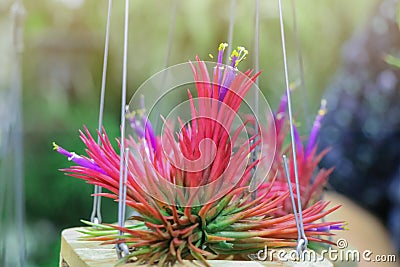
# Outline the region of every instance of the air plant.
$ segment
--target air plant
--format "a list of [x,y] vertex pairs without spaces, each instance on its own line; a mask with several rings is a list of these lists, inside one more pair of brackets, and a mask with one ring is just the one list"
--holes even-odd
[[[298,167],[300,192],[302,197],[302,207],[305,208],[321,199],[323,189],[329,176],[332,172],[334,168],[326,169],[322,168],[318,170],[318,165],[324,156],[329,152],[329,148],[324,149],[319,153],[317,153],[317,140],[321,125],[321,121],[326,113],[326,107],[327,101],[323,99],[309,136],[307,145],[304,145],[298,131],[296,125],[294,125],[294,130],[296,150],[297,167]],[[293,154],[292,156],[290,146],[284,144],[289,132],[289,127],[287,120],[288,115],[286,111],[287,103],[287,96],[283,95],[278,110],[274,115],[276,128],[277,152],[274,159],[272,174],[276,174],[276,180],[273,181],[273,186],[270,193],[284,193],[288,191],[288,186],[283,165],[282,155],[289,154],[290,177],[291,177],[292,186],[295,190]],[[277,213],[281,215],[292,212],[292,205],[288,199]],[[260,186],[259,192],[263,192],[262,189],[269,187],[269,183],[267,182]]]
[[[231,136],[217,121],[224,121],[225,128],[233,128],[232,118],[238,111],[244,97],[260,73],[249,70],[244,73],[238,71],[237,66],[248,54],[242,46],[232,52],[230,67],[222,64],[226,44],[220,44],[217,63],[210,77],[204,62],[197,58],[195,63],[191,63],[197,95],[197,102],[193,99],[192,92],[188,91],[192,120],[186,125],[177,118],[181,126],[181,131],[174,134],[170,121],[160,118],[165,124],[163,136],[156,135],[143,107],[135,112],[126,115],[136,136],[127,136],[125,143],[130,149],[128,161],[127,205],[138,213],[127,220],[133,222],[123,227],[110,224],[87,224],[96,227],[83,230],[87,239],[108,244],[127,243],[131,253],[122,260],[151,265],[155,263],[161,266],[185,259],[197,259],[207,266],[207,260],[225,255],[243,255],[256,252],[265,247],[296,247],[297,231],[294,215],[288,207],[289,193],[282,176],[281,153],[289,153],[283,145],[287,130],[284,120],[286,116],[285,96],[275,117],[276,130],[269,133],[276,136],[278,152],[274,159],[272,173],[277,175],[263,182],[256,193],[248,191],[253,168],[262,161],[248,161],[260,143],[259,135],[254,132],[246,142],[237,142],[239,133],[245,126],[234,129]],[[322,222],[322,218],[340,207],[327,208],[329,203],[319,200],[322,188],[330,171],[322,170],[312,179],[318,163],[325,153],[316,154],[316,140],[324,109],[324,104],[314,125],[308,145],[304,150],[301,140],[297,138],[298,153],[289,157],[296,156],[299,163],[300,182],[303,199],[303,217],[305,232],[311,242],[329,243],[330,230],[343,230],[343,222]],[[86,147],[87,156],[76,155],[55,144],[53,148],[77,164],[61,171],[69,175],[103,187],[110,192],[99,195],[118,200],[120,156],[111,144],[104,129],[98,133],[100,144],[95,141],[86,127],[79,136]],[[167,184],[186,188],[191,194],[173,192]],[[209,164],[200,163],[201,169],[194,163],[201,155]],[[201,193],[197,188],[212,183],[206,193]],[[204,140],[213,140],[215,150],[211,151]],[[227,192],[220,193],[224,184],[233,185]],[[232,147],[238,143],[236,153],[231,155]],[[244,172],[237,173],[239,166],[244,167]],[[182,163],[188,168],[176,168]]]

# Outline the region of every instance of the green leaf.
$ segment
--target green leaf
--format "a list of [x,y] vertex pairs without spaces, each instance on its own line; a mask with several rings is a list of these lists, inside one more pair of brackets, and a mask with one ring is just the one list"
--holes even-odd
[[233,248],[233,244],[231,243],[229,243],[225,241],[222,241],[217,243],[219,248],[231,249]]
[[393,55],[386,55],[384,59],[386,62],[387,63],[395,67],[400,68],[400,58],[392,56]]

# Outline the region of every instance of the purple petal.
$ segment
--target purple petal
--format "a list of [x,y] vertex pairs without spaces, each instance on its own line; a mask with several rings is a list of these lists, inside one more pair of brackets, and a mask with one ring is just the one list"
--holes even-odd
[[91,160],[85,157],[80,156],[78,155],[74,152],[70,152],[63,148],[59,146],[55,143],[53,141],[54,150],[63,155],[68,157],[68,160],[73,162],[80,166],[94,170],[101,173],[106,174],[106,172],[102,169],[95,163]]
[[317,116],[314,122],[310,135],[306,151],[306,157],[310,154],[316,145],[318,136],[321,126],[321,124],[322,120],[326,113],[326,100],[322,100],[321,102],[321,106]]
[[232,56],[231,59],[231,67],[236,67],[237,62],[236,62],[238,58],[237,56]]
[[277,114],[278,116],[280,113],[282,117],[286,112],[287,106],[287,104],[288,98],[286,94],[284,94],[281,99]]
[[294,133],[295,144],[296,146],[297,154],[300,153],[302,154],[303,152],[303,145],[301,139],[301,138],[298,131],[296,126],[294,125],[293,131]]
[[154,151],[156,151],[157,145],[157,141],[155,133],[150,121],[147,118],[143,117],[142,119],[145,126],[145,134],[147,142],[150,143],[150,144]]
[[145,131],[143,127],[142,126],[139,121],[137,121],[134,117],[130,117],[129,120],[131,128],[134,130],[138,138],[144,138],[145,134]]
[[222,64],[224,52],[226,48],[229,45],[226,43],[221,43],[219,46],[218,51],[219,49],[218,56],[218,63],[219,65],[223,64],[223,62]]
[[338,224],[334,225],[330,225],[318,227],[312,228],[307,229],[307,231],[313,231],[324,232],[328,232],[332,230],[345,230],[344,224]]
[[225,76],[223,82],[222,80],[222,85],[220,88],[219,97],[219,101],[223,101],[227,92],[229,89],[236,76],[236,70],[233,68],[229,66],[227,66],[227,68],[225,72]]

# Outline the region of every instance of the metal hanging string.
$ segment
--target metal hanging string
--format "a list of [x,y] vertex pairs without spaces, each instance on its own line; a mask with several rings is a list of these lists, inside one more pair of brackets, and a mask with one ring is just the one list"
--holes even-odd
[[24,48],[23,38],[25,11],[22,0],[17,0],[13,5],[11,9],[11,14],[13,17],[13,32],[15,55],[15,63],[13,83],[13,90],[16,97],[15,102],[16,108],[15,129],[13,138],[14,142],[13,146],[15,150],[14,155],[14,166],[15,182],[14,186],[15,208],[15,220],[17,232],[18,244],[18,254],[20,266],[24,266],[25,261],[25,257],[24,216],[25,203],[24,190],[23,151],[22,100],[22,55]]
[[298,256],[302,256],[302,249],[304,242],[304,240],[302,234],[304,231],[304,226],[302,221],[300,222],[299,218],[299,214],[297,211],[292,185],[291,180],[288,164],[288,161],[286,155],[283,155],[283,160],[285,172],[285,175],[287,179],[291,201],[294,216],[298,235],[298,244],[297,248]]
[[293,29],[295,34],[295,38],[297,54],[298,63],[300,79],[302,93],[303,107],[304,113],[307,129],[310,129],[311,125],[310,115],[308,101],[308,97],[307,90],[305,82],[304,73],[304,66],[302,52],[301,44],[299,36],[297,18],[295,0],[291,0],[292,13],[293,21]]
[[[307,129],[311,129],[312,125],[310,109],[308,102],[308,92],[305,81],[304,68],[304,63],[303,59],[301,43],[299,35],[298,24],[295,0],[291,0],[292,13],[293,21],[293,29],[295,34],[295,38],[298,64],[300,77],[300,84],[302,92],[302,97],[303,107],[306,125]],[[324,216],[320,221],[325,222],[326,218]],[[332,241],[333,237],[329,235],[329,240]]]
[[[124,203],[121,205],[119,205],[118,218],[118,225],[123,228],[124,224],[126,211],[126,200],[127,188],[126,186],[128,174],[129,154],[129,148],[125,148],[124,159],[123,182],[124,186],[122,188],[122,192],[123,193],[118,195],[120,196],[122,195],[122,201],[121,199],[119,203]],[[125,242],[118,243],[117,247],[116,248],[117,253],[120,260],[123,256],[123,252],[125,256],[129,254],[129,249]],[[122,237],[123,233],[120,229],[119,232],[119,236]]]
[[[300,42],[298,26],[295,0],[291,0],[292,13],[293,21],[293,29],[295,34],[296,48],[297,52],[297,56],[299,67],[300,80],[302,93],[303,107],[306,125],[307,129],[311,129],[312,125],[312,124],[308,102],[308,93],[305,81],[304,68],[304,63],[302,53],[301,42]],[[325,222],[326,218],[324,216],[320,221]],[[332,242],[332,236],[329,236],[329,238]]]
[[[256,74],[259,70],[259,31],[260,33],[259,27],[260,29],[259,16],[260,2],[259,0],[255,0],[255,6],[254,15],[255,19],[254,40],[254,62],[255,72]],[[255,97],[257,107],[258,105],[258,92],[256,92]],[[256,83],[258,86],[258,78],[257,76]],[[256,110],[257,113],[258,109],[258,107]]]
[[[298,60],[300,77],[300,80],[303,99],[303,105],[305,120],[307,128],[307,129],[311,129],[312,125],[310,109],[308,102],[308,93],[305,81],[304,68],[304,63],[302,53],[301,43],[300,41],[298,27],[296,9],[295,0],[291,0],[292,11],[293,21],[293,28],[295,33],[295,37]],[[327,238],[331,241],[333,240],[333,239],[332,235]],[[320,221],[325,222],[326,218],[324,217],[320,219],[322,220]],[[321,197],[321,199],[323,195],[322,193]]]
[[301,232],[300,227],[297,211],[296,203],[295,202],[293,190],[291,180],[290,173],[288,165],[288,161],[286,155],[283,155],[283,161],[285,172],[285,176],[286,176],[289,189],[290,196],[296,225],[298,232],[298,236],[301,236]]
[[[170,25],[169,33],[168,36],[168,40],[166,50],[166,55],[164,65],[164,69],[168,68],[170,64],[170,60],[171,56],[172,46],[175,34],[176,16],[177,11],[179,6],[179,0],[174,0],[171,12]],[[159,88],[160,92],[164,92],[165,88],[167,75],[170,72],[164,71],[163,72]],[[154,126],[154,130],[158,128],[158,121],[156,121],[153,126]]]
[[125,203],[122,210],[121,211],[121,216],[119,216],[119,219],[121,219],[122,226],[123,226],[126,212],[126,202],[127,186],[126,186],[128,174],[129,154],[129,148],[125,148],[124,163],[123,184],[124,183],[122,195],[122,203]]
[[[179,0],[174,0],[171,12],[170,24],[170,28],[168,36],[168,40],[166,50],[166,56],[164,65],[164,69],[168,68],[170,64],[170,58],[172,49],[172,45],[174,38],[175,34],[176,16],[177,11],[179,3]],[[161,85],[165,85],[166,76],[167,72],[164,71],[163,73]],[[161,90],[165,89],[160,87],[160,91]],[[157,124],[156,127],[154,128],[157,128]]]
[[170,62],[170,58],[172,47],[172,45],[175,33],[176,17],[177,10],[178,8],[179,0],[174,0],[172,8],[170,23],[170,28],[168,38],[168,40],[166,52],[166,57],[164,67],[166,68],[169,66]]
[[[255,73],[258,73],[259,69],[259,0],[255,0],[254,19],[254,55],[253,59],[254,63]],[[254,126],[255,134],[256,136],[259,132],[259,127],[257,119],[258,118],[259,110],[259,91],[257,87],[254,94],[254,105],[255,124]],[[251,163],[253,163],[257,160],[257,156],[259,151],[258,146],[252,151]],[[254,200],[257,196],[257,190],[253,190],[255,191],[252,194],[252,199]],[[258,82],[259,78],[257,77],[255,81],[255,86],[258,87]],[[255,166],[252,171],[253,175],[256,168]],[[257,138],[252,142],[256,142],[258,138]]]
[[[108,64],[109,44],[110,28],[111,14],[112,4],[112,0],[109,0],[108,3],[107,21],[106,26],[105,41],[103,61],[103,65],[101,87],[101,91],[99,108],[98,129],[99,133],[102,134],[103,121],[104,107],[104,103],[106,86],[107,68]],[[95,184],[94,189],[94,193],[93,206],[90,220],[93,223],[102,223],[101,210],[101,196],[97,195],[102,192],[102,187]],[[99,135],[96,142],[101,146],[101,140]]]
[[232,49],[233,38],[234,28],[235,16],[235,12],[236,0],[231,0],[230,11],[229,23],[228,36],[228,41],[227,54],[228,56],[226,60],[226,65],[229,65],[229,56],[231,55]]
[[301,246],[302,252],[306,248],[308,243],[304,230],[300,192],[297,161],[297,157],[294,133],[294,124],[292,114],[292,109],[290,89],[288,71],[285,36],[283,18],[282,5],[281,0],[278,0],[279,10],[280,25],[282,46],[282,50],[284,65],[285,80],[288,105],[289,121],[290,125],[291,143],[293,159],[295,179],[297,198],[297,205],[299,221],[301,228],[302,226],[301,236],[299,236],[298,247]]
[[[255,19],[254,44],[254,61],[255,73],[259,73],[259,30],[260,26],[259,19],[259,9],[260,2],[259,0],[255,0],[255,6],[254,15]],[[254,105],[255,113],[256,117],[258,117],[259,109],[259,90],[255,90],[254,101],[255,99],[255,107]],[[256,129],[255,133],[258,134],[258,126],[257,121],[256,119],[255,131]],[[257,77],[255,81],[255,85],[258,86],[258,84],[259,78]]]
[[[125,126],[126,108],[127,74],[127,66],[128,44],[129,20],[129,0],[125,0],[125,10],[124,33],[123,62],[122,86],[121,109],[121,125],[120,148],[120,173],[119,177],[118,220],[118,225],[123,228],[125,220],[126,198],[126,182],[124,182],[124,179],[127,174],[127,162],[123,159],[128,158],[128,154],[129,150],[125,150]],[[129,250],[125,243],[121,242],[116,245],[116,251],[119,258],[122,258],[122,251],[125,255],[125,256],[129,254]],[[122,231],[119,231],[119,235],[122,236],[123,235]]]
[[[4,233],[6,231],[4,227],[5,223],[5,217],[4,219],[5,214],[4,210],[5,210],[7,196],[6,192],[8,191],[6,187],[7,185],[7,179],[4,171],[2,167],[4,160],[3,155],[0,154],[0,206],[0,232]],[[5,238],[1,238],[3,239],[0,239],[0,258],[0,262],[1,266],[5,266]]]
[[[259,73],[259,29],[260,25],[259,20],[259,6],[260,2],[259,0],[255,0],[255,6],[254,15],[255,19],[254,38],[254,61],[255,73]],[[256,119],[257,117],[258,117],[259,109],[259,90],[255,90],[254,101],[255,99],[255,107],[254,105]],[[255,129],[255,134],[258,134],[258,127],[257,120],[256,120]],[[258,84],[259,78],[257,77],[255,81],[255,85],[258,86]],[[256,149],[255,152],[257,152]]]

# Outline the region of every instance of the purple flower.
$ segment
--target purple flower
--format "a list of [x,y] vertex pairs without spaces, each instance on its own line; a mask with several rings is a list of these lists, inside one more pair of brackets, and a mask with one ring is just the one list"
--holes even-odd
[[144,98],[142,96],[141,101],[141,109],[136,110],[131,112],[132,113],[127,113],[126,117],[130,123],[131,128],[135,131],[137,138],[141,139],[145,139],[149,146],[150,147],[155,151],[157,150],[157,139],[153,128],[151,123],[148,118],[145,112]]
[[300,135],[296,126],[297,125],[294,125],[293,130],[295,143],[296,147],[297,155],[302,154],[303,152],[303,147]]
[[286,112],[288,99],[286,94],[284,94],[281,99],[278,110],[277,114],[277,118],[280,119],[284,116]]
[[53,143],[53,148],[59,153],[69,158],[67,159],[79,165],[80,166],[105,174],[107,174],[104,170],[97,165],[94,161],[84,157],[78,155],[74,152],[67,151],[67,150],[59,146],[54,142]]
[[152,148],[156,151],[157,145],[157,139],[153,128],[150,122],[146,116],[143,116],[142,121],[143,124],[145,129],[145,137],[146,141],[150,143]]
[[343,223],[339,223],[339,224],[330,225],[322,226],[314,228],[310,228],[305,231],[320,232],[328,232],[332,230],[347,230],[347,229]]
[[[285,115],[287,110],[288,102],[288,97],[286,93],[282,96],[282,97],[280,102],[278,110],[276,114],[276,118],[279,120],[281,120]],[[298,85],[296,84],[298,83],[290,83],[289,87],[290,91],[291,92],[295,90]]]
[[232,53],[230,57],[231,64],[230,66],[224,65],[223,67],[223,58],[224,52],[228,44],[226,43],[221,43],[219,47],[217,66],[214,72],[214,76],[218,75],[219,98],[218,96],[219,101],[223,101],[227,92],[236,76],[238,71],[237,67],[240,62],[246,58],[248,52],[245,48],[240,46],[235,50]]
[[306,157],[311,153],[315,146],[317,141],[318,136],[321,126],[321,122],[326,113],[326,106],[327,102],[324,98],[321,102],[321,106],[317,116],[314,122],[310,135],[308,143],[306,150]]
[[231,62],[231,67],[236,69],[238,65],[241,61],[245,59],[248,54],[248,51],[243,47],[238,45],[237,50],[233,50],[233,51],[230,58]]
[[236,74],[237,70],[236,70],[230,66],[226,66],[227,68],[225,74],[224,81],[223,79],[222,84],[220,87],[219,97],[219,101],[223,101],[225,96],[231,85],[236,76]]
[[137,120],[136,119],[134,115],[131,116],[132,113],[130,113],[130,114],[131,115],[127,116],[128,121],[129,120],[131,128],[134,130],[138,138],[144,138],[145,136],[145,131],[140,122]]
[[217,60],[218,66],[219,66],[223,64],[223,62],[222,64],[224,52],[226,48],[229,45],[226,43],[221,43],[219,46],[218,51],[219,49],[218,56],[218,62]]

